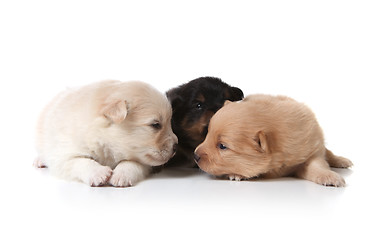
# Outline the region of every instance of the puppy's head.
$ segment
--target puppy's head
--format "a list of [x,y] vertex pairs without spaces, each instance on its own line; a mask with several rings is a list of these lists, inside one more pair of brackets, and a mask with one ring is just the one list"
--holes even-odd
[[124,83],[116,83],[111,92],[106,98],[102,100],[99,114],[101,115],[105,125],[103,133],[101,137],[108,150],[113,154],[114,158],[118,158],[121,160],[134,160],[150,166],[155,166],[164,164],[174,155],[177,142],[177,138],[172,131],[171,124],[172,111],[170,103],[164,95],[149,85],[141,82],[126,82]]
[[219,176],[232,175],[238,175],[247,178],[255,177],[270,170],[271,154],[271,132],[255,124],[252,115],[252,111],[247,107],[244,101],[239,103],[226,103],[224,107],[219,110],[212,118],[209,125],[209,130],[206,138],[203,143],[198,146],[195,151],[195,161],[201,169],[213,175]]
[[172,124],[173,129],[179,138],[180,143],[188,144],[194,148],[205,139],[209,122],[214,113],[223,106],[225,100],[236,101],[243,99],[243,92],[238,88],[229,86],[218,78],[210,77],[202,77],[170,90],[167,92],[167,96],[171,103],[173,111]]

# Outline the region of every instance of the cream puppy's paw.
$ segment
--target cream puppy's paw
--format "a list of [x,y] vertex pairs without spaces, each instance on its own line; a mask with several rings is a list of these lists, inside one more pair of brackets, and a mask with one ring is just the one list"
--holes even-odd
[[116,187],[129,187],[134,185],[145,178],[149,173],[150,168],[149,167],[136,162],[130,161],[121,161],[116,167],[113,172],[112,176],[109,181],[110,184]]
[[246,179],[242,176],[233,174],[229,174],[228,176],[229,180],[234,181],[232,180],[236,181],[240,181],[244,179]]
[[89,185],[94,187],[99,186],[105,185],[108,181],[108,180],[111,176],[113,171],[112,170],[109,166],[101,166],[101,165],[96,168],[93,168],[86,178],[82,180],[86,180],[84,182],[89,184]]

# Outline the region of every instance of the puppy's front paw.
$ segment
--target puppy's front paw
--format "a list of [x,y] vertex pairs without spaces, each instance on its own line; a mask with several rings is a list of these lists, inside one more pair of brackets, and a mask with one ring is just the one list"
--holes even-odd
[[126,174],[125,172],[121,171],[117,171],[115,170],[112,175],[112,176],[109,181],[110,184],[116,187],[128,187],[132,186],[138,182],[139,181],[138,177],[133,176],[129,176],[133,174]]
[[244,177],[239,175],[233,174],[229,174],[228,176],[229,180],[234,181],[232,180],[238,181],[242,181],[240,180],[246,179]]
[[315,180],[316,183],[326,186],[343,187],[345,186],[345,181],[340,175],[335,172],[331,171],[326,171],[325,173],[319,174]]
[[127,161],[121,161],[116,167],[113,172],[112,176],[109,181],[110,184],[116,187],[128,187],[132,186],[136,184],[140,181],[142,180],[149,174],[150,168],[148,167],[135,162]]
[[94,187],[98,186],[105,185],[112,174],[112,169],[108,166],[99,166],[96,168],[92,169],[92,171],[93,172],[89,173],[88,179],[88,183],[89,185]]
[[39,168],[45,168],[47,167],[44,162],[43,162],[41,158],[38,157],[34,160],[33,165],[34,167]]

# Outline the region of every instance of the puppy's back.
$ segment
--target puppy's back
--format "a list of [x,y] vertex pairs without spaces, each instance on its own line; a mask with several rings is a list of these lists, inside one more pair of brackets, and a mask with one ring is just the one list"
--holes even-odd
[[288,155],[303,159],[316,152],[324,152],[324,141],[323,134],[314,114],[309,107],[304,104],[300,103],[293,99],[285,96],[276,96],[259,94],[249,96],[244,99],[244,102],[252,105],[252,114],[255,122],[259,122],[271,136],[273,141],[272,144],[277,151],[284,152]]
[[67,89],[58,94],[44,109],[40,115],[37,123],[36,134],[36,148],[39,154],[45,161],[49,161],[53,154],[58,154],[65,151],[65,149],[59,149],[63,151],[57,151],[56,147],[59,143],[62,148],[76,143],[77,140],[83,139],[89,125],[98,115],[100,104],[120,82],[118,81],[102,81],[75,89]]

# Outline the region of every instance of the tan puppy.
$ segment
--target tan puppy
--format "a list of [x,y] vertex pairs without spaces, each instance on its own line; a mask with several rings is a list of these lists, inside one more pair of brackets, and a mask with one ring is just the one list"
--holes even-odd
[[224,175],[233,180],[238,180],[259,177],[273,178],[285,176],[294,176],[312,181],[316,183],[328,186],[345,186],[345,181],[340,175],[330,169],[330,166],[344,168],[352,166],[352,162],[347,159],[333,155],[331,151],[327,150],[324,145],[323,133],[312,111],[304,105],[290,98],[282,96],[258,95],[252,95],[239,102],[226,102],[225,106],[216,113],[210,121],[208,134],[204,142],[198,146],[195,152],[195,160],[201,169],[211,174],[218,176]]
[[172,114],[171,106],[166,97],[158,91],[149,85],[141,82],[102,81],[97,83],[85,86],[75,90],[68,90],[61,93],[47,106],[41,115],[38,123],[36,144],[39,156],[36,160],[34,165],[38,167],[49,167],[54,175],[71,180],[77,180],[93,186],[99,186],[109,183],[114,186],[123,187],[130,186],[145,178],[150,173],[150,166],[156,166],[164,164],[174,155],[177,138],[172,131],[170,122]]

